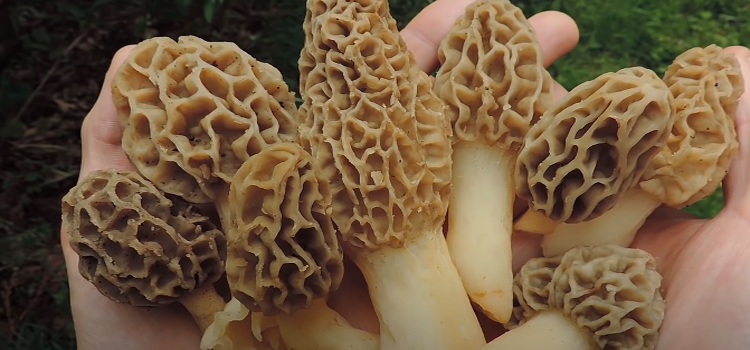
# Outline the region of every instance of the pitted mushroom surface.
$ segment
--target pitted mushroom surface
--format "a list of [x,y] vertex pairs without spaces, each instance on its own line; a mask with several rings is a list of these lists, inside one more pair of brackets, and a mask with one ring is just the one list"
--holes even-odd
[[159,37],[146,40],[138,44],[118,72],[113,81],[113,97],[123,129],[122,147],[139,172],[165,192],[181,196],[190,202],[203,203],[215,200],[224,193],[225,185],[245,160],[269,144],[297,140],[296,106],[293,93],[289,91],[279,71],[271,65],[256,60],[232,43],[207,42],[196,37],[184,36],[176,42],[169,38]]
[[531,209],[538,211],[557,222],[575,223],[594,219],[612,208],[626,190],[635,187],[649,163],[665,144],[673,123],[673,98],[666,85],[653,71],[639,67],[633,67],[602,75],[573,89],[560,101],[547,111],[540,121],[531,128],[518,157],[515,174],[517,194],[528,202]]
[[271,316],[282,314],[292,314],[298,310],[311,307],[315,298],[325,298],[330,291],[337,289],[344,272],[342,248],[339,244],[337,233],[330,218],[331,193],[327,180],[322,177],[311,156],[296,143],[281,143],[270,146],[252,157],[238,170],[230,188],[230,200],[233,204],[231,219],[237,224],[226,233],[229,241],[227,275],[233,295],[251,310]]
[[662,278],[656,269],[656,260],[645,251],[613,245],[594,247],[577,247],[562,255],[550,258],[534,258],[527,262],[515,278],[514,291],[516,303],[511,321],[505,325],[510,330],[488,344],[485,349],[515,349],[590,350],[650,350],[656,347],[658,340],[658,331],[665,315],[665,302],[660,291]]
[[63,224],[68,234],[71,247],[80,256],[79,269],[82,276],[93,284],[104,295],[115,301],[136,306],[150,306],[180,302],[189,310],[203,331],[212,322],[213,314],[223,308],[224,302],[212,286],[224,273],[226,254],[226,237],[206,217],[193,211],[194,207],[178,198],[169,199],[158,189],[136,173],[113,170],[101,170],[90,173],[85,180],[69,191],[63,200]]

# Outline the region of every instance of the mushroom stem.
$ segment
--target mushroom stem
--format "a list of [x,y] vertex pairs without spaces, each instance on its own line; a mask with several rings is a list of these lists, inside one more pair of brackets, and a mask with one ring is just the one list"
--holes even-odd
[[374,308],[380,320],[380,335],[381,349],[396,350],[444,349],[451,350],[457,349],[474,350],[479,349],[486,344],[481,328],[447,249],[441,226],[434,232],[417,233],[410,239],[404,241],[402,246],[382,246],[374,251],[359,251],[351,258],[360,269],[367,282]]
[[530,208],[522,214],[513,224],[513,232],[519,232],[535,234],[549,234],[555,231],[555,230],[559,224],[542,213],[531,208]]
[[660,200],[636,187],[627,191],[614,207],[600,216],[591,220],[573,224],[560,224],[552,233],[545,235],[542,241],[543,255],[549,257],[560,255],[577,246],[597,246],[612,244],[627,247],[631,244],[638,230],[644,223],[650,214],[662,204]]
[[596,350],[601,349],[593,341],[591,334],[578,327],[559,311],[555,310],[550,310],[538,312],[521,325],[505,333],[487,344],[482,350],[503,350],[510,349],[539,350]]
[[380,346],[378,335],[354,328],[339,314],[327,306],[325,299],[319,298],[313,301],[312,306],[306,309],[301,309],[290,315],[281,314],[276,317],[282,337],[287,348],[298,350],[315,350],[322,349],[335,350],[339,349],[378,350]]
[[219,312],[223,312],[226,303],[222,297],[217,292],[213,286],[213,284],[208,284],[192,292],[185,297],[178,300],[188,311],[193,317],[202,332],[205,332],[209,325],[214,322],[214,315]]
[[482,142],[459,141],[454,146],[452,192],[450,201],[447,240],[448,248],[470,299],[481,307],[486,315],[497,322],[507,322],[510,317],[512,306],[512,287],[513,279],[512,270],[511,239],[513,220],[513,202],[515,195],[511,170],[513,162],[510,152],[497,146],[490,146]]

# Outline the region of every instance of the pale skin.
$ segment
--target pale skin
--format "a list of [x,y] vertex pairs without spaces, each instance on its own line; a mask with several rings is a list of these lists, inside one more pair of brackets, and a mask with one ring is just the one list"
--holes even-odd
[[[646,250],[657,258],[664,281],[665,298],[668,302],[667,315],[662,328],[658,349],[737,349],[750,347],[750,280],[746,278],[750,263],[750,161],[750,92],[741,97],[736,120],[740,149],[724,183],[725,206],[718,216],[710,220],[700,220],[673,209],[660,208],[649,218],[636,236],[632,246]],[[179,305],[147,309],[116,304],[100,294],[92,285],[81,277],[77,270],[78,257],[68,246],[64,231],[61,238],[68,269],[72,310],[79,349],[199,349],[200,331],[190,315]],[[122,132],[117,120],[110,92],[111,78],[133,47],[125,47],[115,54],[105,78],[100,96],[82,125],[82,160],[80,178],[95,170],[108,168],[133,169],[120,147]],[[438,0],[423,10],[401,33],[422,69],[431,73],[438,65],[436,53],[440,41],[471,0]],[[578,40],[578,29],[570,18],[559,12],[544,12],[530,18],[543,51],[545,66],[550,64],[573,48]],[[366,297],[366,287],[361,277],[350,273],[328,303],[356,327],[376,332],[378,323]],[[529,258],[542,255],[539,243],[540,236],[516,234],[513,239],[513,260],[515,271]],[[725,50],[736,55],[741,64],[746,83],[746,91],[750,91],[750,50],[743,47],[730,47]],[[498,324],[482,319],[490,340],[502,332]],[[559,99],[566,91],[557,84],[554,91]]]

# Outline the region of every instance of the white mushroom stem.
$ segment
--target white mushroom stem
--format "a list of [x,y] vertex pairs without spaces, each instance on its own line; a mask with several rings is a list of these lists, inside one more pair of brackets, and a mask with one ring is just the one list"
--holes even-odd
[[549,257],[560,255],[577,246],[598,246],[612,244],[627,247],[632,243],[637,232],[651,213],[662,204],[657,198],[637,188],[633,188],[625,193],[618,203],[611,209],[599,217],[588,221],[572,224],[559,224],[552,233],[545,235],[542,241],[543,255]]
[[214,321],[204,332],[200,345],[200,350],[269,350],[286,349],[281,339],[275,318],[268,317],[258,312],[251,312],[236,299],[232,298],[225,306],[223,310],[215,314]]
[[482,330],[448,252],[441,226],[433,232],[420,232],[403,242],[403,246],[382,246],[376,251],[357,251],[351,258],[360,269],[367,283],[374,308],[380,321],[380,335],[381,349],[394,350],[477,350],[486,344]]
[[211,283],[196,290],[184,297],[178,300],[188,311],[193,317],[202,332],[205,332],[209,325],[214,322],[214,315],[219,312],[223,311],[226,304],[223,298],[216,291]]
[[334,350],[356,349],[361,350],[380,350],[379,336],[353,327],[337,312],[328,307],[324,299],[320,298],[315,300],[310,308],[298,310],[291,315],[280,315],[276,317],[282,337],[287,348],[298,350],[317,350],[321,349]]
[[459,141],[454,146],[452,191],[449,208],[447,243],[450,254],[455,264],[469,298],[481,307],[489,318],[502,323],[509,321],[512,308],[512,285],[513,281],[512,268],[511,239],[513,223],[513,202],[515,195],[512,174],[512,157],[507,150],[480,142]]
[[535,350],[599,350],[600,348],[594,344],[591,334],[578,327],[559,311],[552,310],[540,312],[534,315],[523,324],[516,328],[505,333],[487,344],[482,350],[503,350],[512,349]]

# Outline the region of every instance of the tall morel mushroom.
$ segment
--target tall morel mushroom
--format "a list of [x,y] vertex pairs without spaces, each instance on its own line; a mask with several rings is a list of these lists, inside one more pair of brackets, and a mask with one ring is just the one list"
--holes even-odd
[[738,149],[734,120],[738,99],[745,90],[737,59],[714,44],[704,48],[693,48],[678,56],[668,68],[663,79],[674,97],[675,121],[666,144],[655,156],[646,169],[637,186],[626,192],[614,208],[596,219],[581,223],[561,225],[543,239],[544,255],[549,256],[556,255],[578,245],[617,244],[623,246],[630,245],[637,231],[653,211],[662,204],[679,209],[694,203],[715,191],[723,179]]
[[546,111],[540,122],[531,127],[517,159],[516,168],[516,188],[518,195],[529,202],[529,213],[539,212],[555,223],[576,223],[595,219],[614,207],[624,193],[636,186],[647,166],[665,144],[674,121],[674,100],[666,85],[653,71],[639,67],[633,67],[602,75],[573,89],[550,109]]
[[665,314],[665,303],[660,291],[662,278],[656,269],[654,258],[644,251],[612,245],[594,247],[577,247],[555,258],[533,258],[525,264],[515,278],[514,291],[516,302],[511,321],[505,325],[510,330],[489,343],[484,349],[603,350],[653,350],[658,342],[659,331]]
[[224,273],[226,254],[226,237],[206,217],[194,211],[194,207],[178,198],[169,198],[135,172],[100,170],[91,173],[78,185],[71,189],[62,201],[62,218],[72,249],[80,256],[79,269],[82,276],[96,286],[101,293],[114,301],[135,306],[155,306],[177,302],[183,303],[203,332],[213,320],[213,314],[223,309],[225,302],[212,286]]
[[512,260],[510,244],[513,220],[513,203],[516,197],[513,182],[513,174],[516,155],[530,127],[554,101],[551,91],[552,79],[544,67],[540,48],[532,29],[521,10],[506,0],[479,0],[468,6],[464,16],[460,18],[442,42],[437,55],[442,66],[437,72],[434,90],[447,104],[446,115],[453,125],[453,186],[449,209],[449,226],[447,240],[450,252],[471,300],[479,305],[490,318],[500,322],[508,321],[512,304]]
[[450,127],[444,115],[444,103],[434,94],[429,76],[420,70],[400,36],[385,0],[308,0],[304,26],[306,40],[300,59],[302,105],[300,109],[300,140],[308,148],[331,184],[333,198],[332,219],[341,232],[345,250],[360,269],[368,285],[373,304],[380,321],[381,349],[476,349],[485,344],[483,333],[448,251],[442,229],[450,193],[451,165]]
[[227,277],[232,295],[252,311],[275,317],[286,346],[291,349],[377,349],[380,345],[376,336],[349,326],[336,312],[327,307],[325,300],[330,292],[338,288],[344,273],[343,252],[330,217],[331,193],[328,183],[314,163],[311,155],[295,143],[280,143],[269,146],[250,158],[236,172],[230,188],[230,220],[235,224],[228,230]]

